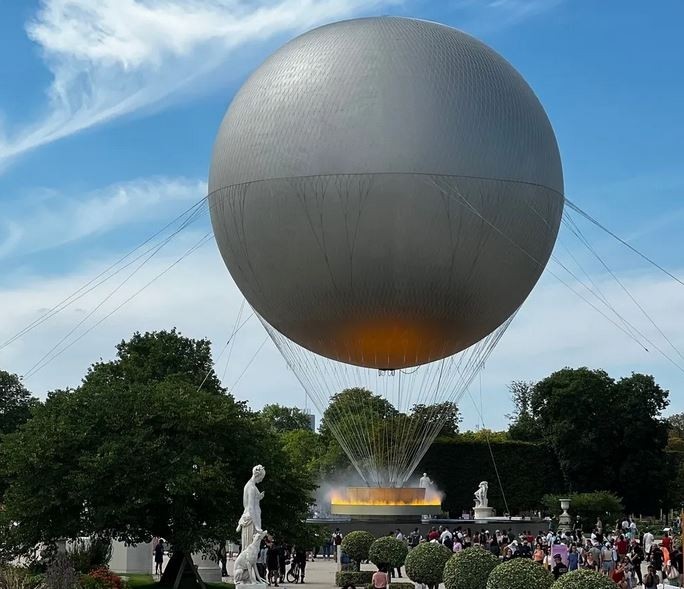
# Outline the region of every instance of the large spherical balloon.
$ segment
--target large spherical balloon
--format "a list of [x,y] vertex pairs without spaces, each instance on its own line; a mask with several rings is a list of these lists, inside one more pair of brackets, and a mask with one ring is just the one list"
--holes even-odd
[[482,43],[459,31],[434,23],[402,18],[384,17],[345,21],[315,29],[286,44],[256,70],[237,93],[221,125],[215,145],[210,177],[210,213],[219,249],[235,281],[253,308],[279,332],[310,351],[348,363],[385,369],[413,366],[453,355],[494,331],[521,305],[540,276],[553,248],[563,209],[562,167],[553,130],[535,94],[510,64]]

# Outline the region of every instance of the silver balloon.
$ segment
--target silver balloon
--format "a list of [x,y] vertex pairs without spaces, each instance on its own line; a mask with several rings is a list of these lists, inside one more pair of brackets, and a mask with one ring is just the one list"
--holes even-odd
[[211,217],[219,249],[238,287],[261,317],[286,337],[309,350],[338,361],[372,368],[395,369],[431,362],[463,350],[496,329],[523,303],[541,274],[555,242],[564,205],[562,169],[555,137],[545,112],[530,87],[507,61],[473,37],[440,24],[403,18],[383,17],[339,22],[310,31],[285,45],[262,64],[237,93],[222,123],[215,144],[210,177]]

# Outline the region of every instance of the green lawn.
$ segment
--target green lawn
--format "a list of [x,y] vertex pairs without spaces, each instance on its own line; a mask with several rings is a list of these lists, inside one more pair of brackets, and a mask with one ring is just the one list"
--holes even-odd
[[[128,580],[127,582],[130,589],[159,589],[164,587],[154,580],[153,575],[135,574],[125,575]],[[205,583],[206,587],[210,589],[234,589],[234,584],[230,583]],[[181,589],[185,584],[186,583],[181,583]]]

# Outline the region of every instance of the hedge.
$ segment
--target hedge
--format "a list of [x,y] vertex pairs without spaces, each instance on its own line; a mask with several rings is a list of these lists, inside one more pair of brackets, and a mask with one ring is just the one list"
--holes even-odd
[[446,589],[485,589],[488,578],[491,572],[499,563],[499,559],[490,552],[478,547],[472,547],[453,555],[445,566],[443,576]]
[[393,568],[398,568],[404,565],[405,560],[408,553],[408,548],[406,543],[394,537],[389,536],[385,536],[375,540],[371,545],[368,553],[370,561],[374,563],[376,566],[387,565]]
[[581,569],[563,575],[552,585],[552,589],[616,589],[616,584],[608,577],[594,571]]
[[[491,447],[505,491],[509,508],[512,514],[538,509],[543,495],[547,493],[559,493],[563,491],[563,478],[555,455],[546,445],[510,440],[491,440]],[[471,510],[473,503],[473,492],[482,480],[496,481],[497,477],[486,441],[443,438],[438,438],[429,449],[417,471],[428,472],[445,496],[443,510],[460,515],[464,509]],[[495,508],[498,514],[505,514],[505,504],[498,485],[489,484],[489,505]]]
[[361,562],[368,560],[370,547],[376,538],[370,533],[366,531],[353,531],[346,534],[342,541],[341,546],[342,551],[350,557],[355,563],[359,571]]
[[569,511],[571,516],[580,515],[584,530],[591,530],[599,516],[604,523],[613,522],[625,511],[621,498],[608,491],[597,491],[589,493],[574,493],[563,496],[559,495],[545,495],[542,499],[542,503],[549,513],[556,513],[559,509],[559,499],[568,497],[571,501]]
[[430,585],[439,585],[442,581],[444,568],[452,553],[450,550],[441,544],[434,542],[425,542],[420,544],[409,552],[405,562],[405,568],[407,576],[416,583],[420,583]]
[[553,575],[539,564],[531,560],[523,558],[515,558],[515,559],[504,562],[493,569],[487,580],[486,589],[550,589],[554,581]]
[[341,571],[336,573],[335,582],[338,587],[343,587],[346,585],[351,584],[357,587],[371,584],[374,571]]

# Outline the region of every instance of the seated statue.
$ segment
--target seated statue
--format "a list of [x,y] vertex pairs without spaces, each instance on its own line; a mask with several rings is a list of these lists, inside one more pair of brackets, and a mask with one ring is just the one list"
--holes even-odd
[[268,531],[258,531],[254,533],[252,542],[248,547],[244,548],[235,561],[234,574],[234,581],[236,585],[248,585],[264,583],[259,574],[256,565],[262,540],[266,537]]

